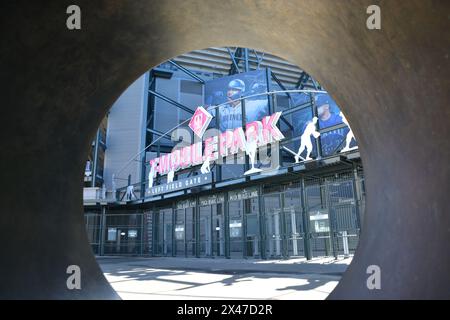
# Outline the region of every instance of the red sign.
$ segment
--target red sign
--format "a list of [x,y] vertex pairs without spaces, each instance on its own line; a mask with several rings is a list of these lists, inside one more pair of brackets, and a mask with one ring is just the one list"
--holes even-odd
[[[245,133],[242,127],[237,128],[233,130],[228,130],[219,134],[188,146],[173,150],[171,153],[163,155],[161,157],[150,160],[150,166],[154,168],[161,175],[166,174],[171,171],[175,171],[200,164],[208,159],[214,161],[221,157],[225,157],[242,151],[245,152],[249,143],[254,142],[258,147],[263,146],[274,141],[279,141],[285,138],[282,132],[278,129],[276,125],[281,115],[281,112],[277,112],[269,116],[265,116],[261,121],[256,121],[246,124]],[[200,106],[197,111],[201,108]]]
[[189,126],[197,136],[201,138],[202,137],[212,118],[212,115],[207,112],[203,107],[198,107],[196,110],[189,123]]

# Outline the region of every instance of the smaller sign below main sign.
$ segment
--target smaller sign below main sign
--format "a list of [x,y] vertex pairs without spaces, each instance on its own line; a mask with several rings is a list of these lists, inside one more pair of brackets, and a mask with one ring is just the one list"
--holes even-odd
[[131,229],[129,230],[128,231],[128,237],[131,238],[136,238],[137,236],[137,230]]
[[258,189],[253,187],[254,188],[246,188],[235,191],[230,191],[228,195],[229,195],[229,201],[236,201],[248,199],[258,197]]
[[188,208],[192,208],[196,207],[196,200],[194,199],[186,199],[188,200],[184,200],[177,202],[176,208],[179,210],[187,209]]
[[215,195],[211,195],[202,197],[199,198],[199,202],[200,206],[204,206],[213,205],[217,204],[222,203],[225,201],[225,197],[224,194],[213,194]]
[[117,231],[117,229],[115,228],[108,228],[108,233],[107,240],[110,241],[116,241]]
[[147,194],[151,196],[154,196],[191,188],[203,185],[212,183],[212,173],[204,174],[195,176],[188,178],[182,179],[165,184],[156,186],[148,189]]

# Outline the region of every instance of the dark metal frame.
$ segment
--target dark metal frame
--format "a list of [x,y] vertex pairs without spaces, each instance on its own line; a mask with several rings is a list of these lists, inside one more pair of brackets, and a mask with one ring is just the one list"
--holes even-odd
[[172,59],[170,60],[168,60],[168,62],[176,67],[188,75],[195,79],[199,82],[203,84],[205,84],[205,81],[200,77],[190,70],[182,66],[176,62]]

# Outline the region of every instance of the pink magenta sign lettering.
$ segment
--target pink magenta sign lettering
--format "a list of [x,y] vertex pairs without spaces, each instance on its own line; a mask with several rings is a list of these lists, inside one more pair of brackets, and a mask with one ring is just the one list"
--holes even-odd
[[[214,161],[221,157],[225,157],[246,150],[247,143],[256,141],[258,148],[274,141],[279,141],[285,138],[276,125],[281,115],[281,112],[277,112],[269,116],[264,117],[261,121],[255,121],[247,124],[244,132],[243,128],[240,127],[233,130],[228,130],[216,136],[210,137],[201,142],[196,143],[173,151],[160,157],[150,160],[150,166],[155,168],[157,172],[161,175],[184,168],[186,168],[200,164],[207,159]],[[195,134],[201,133],[201,137],[205,131],[204,124],[208,120],[203,120],[204,115],[201,110],[196,121],[196,112],[193,116],[189,125],[191,127],[192,122],[194,129]],[[200,106],[197,111],[201,108]]]

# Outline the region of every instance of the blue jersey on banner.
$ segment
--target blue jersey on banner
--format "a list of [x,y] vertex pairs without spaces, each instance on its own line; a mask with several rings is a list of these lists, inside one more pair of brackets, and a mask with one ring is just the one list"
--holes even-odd
[[321,147],[323,156],[328,156],[336,152],[340,149],[342,148],[342,144],[344,141],[349,130],[348,127],[343,127],[345,128],[336,129],[328,132],[322,133],[320,137],[321,141]]
[[[220,131],[231,130],[242,126],[242,103],[239,103],[234,106],[229,104],[219,107]],[[245,105],[246,123],[248,123],[256,120],[261,121],[263,117],[268,114],[268,107],[267,98],[262,100],[251,100],[245,101]]]
[[[269,105],[267,95],[263,94],[267,92],[267,70],[261,69],[219,78],[206,82],[205,87],[205,102],[206,108],[210,111],[214,118],[210,126],[214,127],[218,121],[220,131],[232,130],[242,126],[243,114],[245,114],[246,123],[258,120],[260,121],[264,116],[268,115]],[[244,98],[245,112],[242,111],[242,105],[241,98]],[[214,107],[220,105],[217,116]],[[246,100],[246,96],[252,96]]]
[[325,128],[329,127],[342,123],[342,119],[338,114],[332,113],[331,113],[329,118],[325,120],[321,120],[323,119],[319,118],[319,127],[321,128]]
[[222,132],[240,127],[242,127],[242,118],[241,105],[239,102],[239,104],[235,106],[229,105],[222,106],[219,108],[220,130]]

